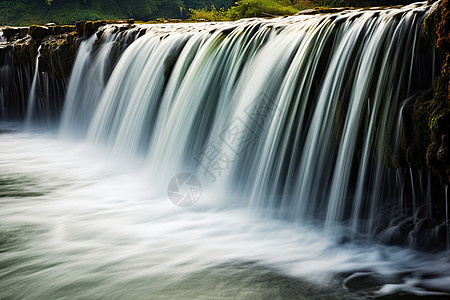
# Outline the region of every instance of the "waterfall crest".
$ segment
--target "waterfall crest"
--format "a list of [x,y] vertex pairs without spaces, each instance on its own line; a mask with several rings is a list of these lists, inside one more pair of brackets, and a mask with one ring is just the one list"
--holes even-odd
[[[395,152],[398,148],[401,125],[399,118],[402,101],[431,86],[434,75],[434,50],[432,45],[422,37],[422,24],[430,7],[419,3],[399,8],[344,11],[338,14],[288,17],[268,20],[252,19],[229,23],[198,24],[138,25],[146,33],[138,38],[122,53],[116,64],[111,65],[109,51],[118,41],[118,33],[112,34],[100,41],[94,36],[81,44],[68,90],[60,128],[62,136],[76,136],[95,144],[104,145],[116,157],[135,155],[147,158],[146,170],[163,193],[170,178],[181,172],[190,172],[197,175],[211,189],[240,197],[253,209],[269,209],[274,214],[304,222],[318,219],[328,233],[335,234],[343,228],[353,234],[376,231],[384,209],[404,211],[407,207],[415,209],[420,205],[431,211],[428,192],[422,192],[414,205],[404,200],[408,173],[395,169]],[[418,187],[411,183],[412,195],[431,183],[424,180]],[[396,181],[402,188],[393,188]]]

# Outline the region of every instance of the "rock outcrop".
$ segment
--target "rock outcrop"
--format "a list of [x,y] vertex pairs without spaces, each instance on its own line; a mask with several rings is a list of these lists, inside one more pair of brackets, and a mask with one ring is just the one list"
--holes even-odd
[[432,89],[409,100],[404,109],[403,114],[404,125],[403,146],[405,157],[409,167],[421,169],[429,169],[440,177],[441,183],[445,185],[450,183],[450,157],[448,151],[450,128],[450,0],[444,0],[440,2],[428,0],[429,4],[435,2],[432,10],[424,22],[424,35],[435,43],[441,60],[441,68],[436,78]]
[[61,26],[51,23],[41,26],[33,25],[29,27],[6,27],[1,29],[3,41],[0,45],[0,83],[0,101],[4,107],[0,107],[0,119],[22,119],[25,115],[33,76],[35,72],[36,61],[38,57],[38,69],[44,76],[46,81],[44,84],[48,87],[41,87],[41,90],[55,90],[49,95],[43,95],[52,107],[59,108],[53,113],[56,117],[62,106],[65,92],[64,88],[71,73],[74,64],[77,48],[81,41],[91,36],[96,32],[101,32],[100,28],[108,24],[117,24],[117,31],[125,30],[133,26],[133,20],[127,21],[114,21],[78,22],[74,25],[65,25]]

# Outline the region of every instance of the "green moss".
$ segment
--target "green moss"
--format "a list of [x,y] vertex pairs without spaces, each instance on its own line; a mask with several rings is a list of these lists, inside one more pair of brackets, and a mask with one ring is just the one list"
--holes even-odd
[[443,184],[450,184],[450,170],[448,152],[448,137],[450,130],[450,102],[449,83],[450,47],[446,44],[446,40],[450,35],[450,24],[449,19],[450,17],[449,0],[443,0],[437,10],[431,12],[424,21],[423,30],[425,36],[436,43],[436,47],[440,50],[440,54],[443,59],[441,73],[436,77],[433,88],[426,93],[408,102],[404,110],[403,120],[404,122],[403,143],[403,147],[408,165],[422,169],[431,169],[434,173],[439,175]]
[[437,25],[440,21],[440,15],[437,10],[433,10],[435,11],[430,12],[426,18],[425,19],[423,25],[423,35],[430,40],[435,41],[436,39],[436,29]]

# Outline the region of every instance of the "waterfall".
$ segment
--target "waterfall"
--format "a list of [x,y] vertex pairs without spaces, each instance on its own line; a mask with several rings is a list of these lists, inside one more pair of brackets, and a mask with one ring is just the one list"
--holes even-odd
[[64,97],[66,82],[66,78],[55,78],[54,74],[48,71],[41,71],[40,66],[40,60],[42,59],[41,50],[42,45],[39,46],[34,68],[34,74],[31,82],[31,86],[29,90],[28,99],[26,103],[25,124],[25,128],[28,130],[32,130],[40,127],[51,128],[59,121],[62,107],[62,100]]
[[9,121],[23,118],[26,113],[26,108],[32,79],[30,69],[28,66],[18,66],[15,62],[12,47],[8,47],[7,45],[0,45],[0,97],[1,101],[0,114],[0,120],[4,121],[9,120]]
[[[440,133],[445,114],[427,121],[424,115],[441,103],[432,96],[433,83],[442,70],[441,57],[434,44],[423,32],[423,25],[432,8],[424,2],[415,5],[342,10],[331,14],[307,14],[268,19],[256,18],[231,22],[140,24],[106,24],[94,33],[89,29],[103,23],[77,23],[78,33],[84,25],[86,34],[76,39],[76,32],[34,40],[30,36],[0,44],[0,256],[1,299],[55,299],[73,295],[85,299],[124,298],[186,299],[235,298],[240,299],[345,298],[448,297],[450,293],[450,233],[448,187],[442,180],[440,167],[447,157],[447,138]],[[442,141],[432,158],[417,155],[431,142],[423,131],[429,131]],[[35,56],[37,43],[43,44]]]
[[445,212],[446,230],[446,240],[448,257],[450,260],[450,232],[449,213],[448,192],[448,185],[445,185]]
[[[318,221],[328,234],[337,235],[350,231],[352,236],[376,231],[384,209],[398,209],[400,215],[413,215],[420,205],[429,203],[429,194],[416,190],[413,169],[409,173],[411,193],[406,190],[406,172],[392,166],[390,153],[398,153],[401,125],[402,100],[430,87],[434,76],[434,47],[422,37],[422,23],[430,8],[422,3],[388,9],[351,10],[331,15],[302,15],[268,20],[250,19],[230,23],[139,25],[125,33],[134,35],[117,56],[111,54],[112,46],[123,43],[124,35],[108,28],[80,45],[67,93],[60,128],[61,137],[78,137],[109,150],[114,157],[139,156],[146,160],[145,171],[162,194],[172,177],[181,172],[196,174],[208,189],[227,198],[246,199],[235,202],[277,216],[302,222]],[[116,63],[111,56],[119,57]]]
[[[34,73],[29,97],[27,110],[26,117],[25,122],[26,120],[26,127],[29,128],[31,127],[32,123],[33,114],[35,110],[35,106],[41,104],[41,100],[37,103],[37,89],[39,73],[39,60],[41,53],[41,46],[39,46],[36,59],[35,65],[35,69]],[[44,105],[49,102],[42,101]],[[44,109],[43,111],[44,113],[49,110]]]
[[70,134],[78,136],[82,136],[86,133],[87,129],[104,89],[107,80],[114,65],[117,56],[141,34],[139,28],[126,31],[118,31],[116,26],[107,26],[101,33],[94,35],[82,43],[78,49],[69,84],[67,88],[64,110],[63,109],[60,127],[61,134]]

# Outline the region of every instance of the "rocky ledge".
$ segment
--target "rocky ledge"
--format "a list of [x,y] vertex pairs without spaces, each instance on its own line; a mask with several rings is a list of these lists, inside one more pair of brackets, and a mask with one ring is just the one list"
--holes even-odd
[[99,28],[108,24],[116,24],[122,28],[129,28],[133,25],[133,20],[123,21],[111,21],[96,21],[78,22],[74,25],[64,25],[62,26],[50,23],[43,26],[33,25],[29,27],[6,27],[2,29],[4,38],[6,41],[0,44],[0,61],[3,61],[5,55],[13,55],[15,66],[34,66],[39,49],[40,49],[39,70],[49,72],[56,78],[69,78],[74,62],[76,49],[80,41],[93,35]]
[[443,66],[435,80],[433,88],[426,92],[409,99],[404,108],[403,113],[404,128],[403,139],[403,148],[408,167],[419,169],[428,169],[439,176],[443,185],[448,185],[450,182],[450,167],[449,144],[450,122],[450,0],[445,0],[438,2],[435,0],[428,0],[428,4],[434,4],[433,9],[425,20],[423,28],[424,35],[435,43]]

